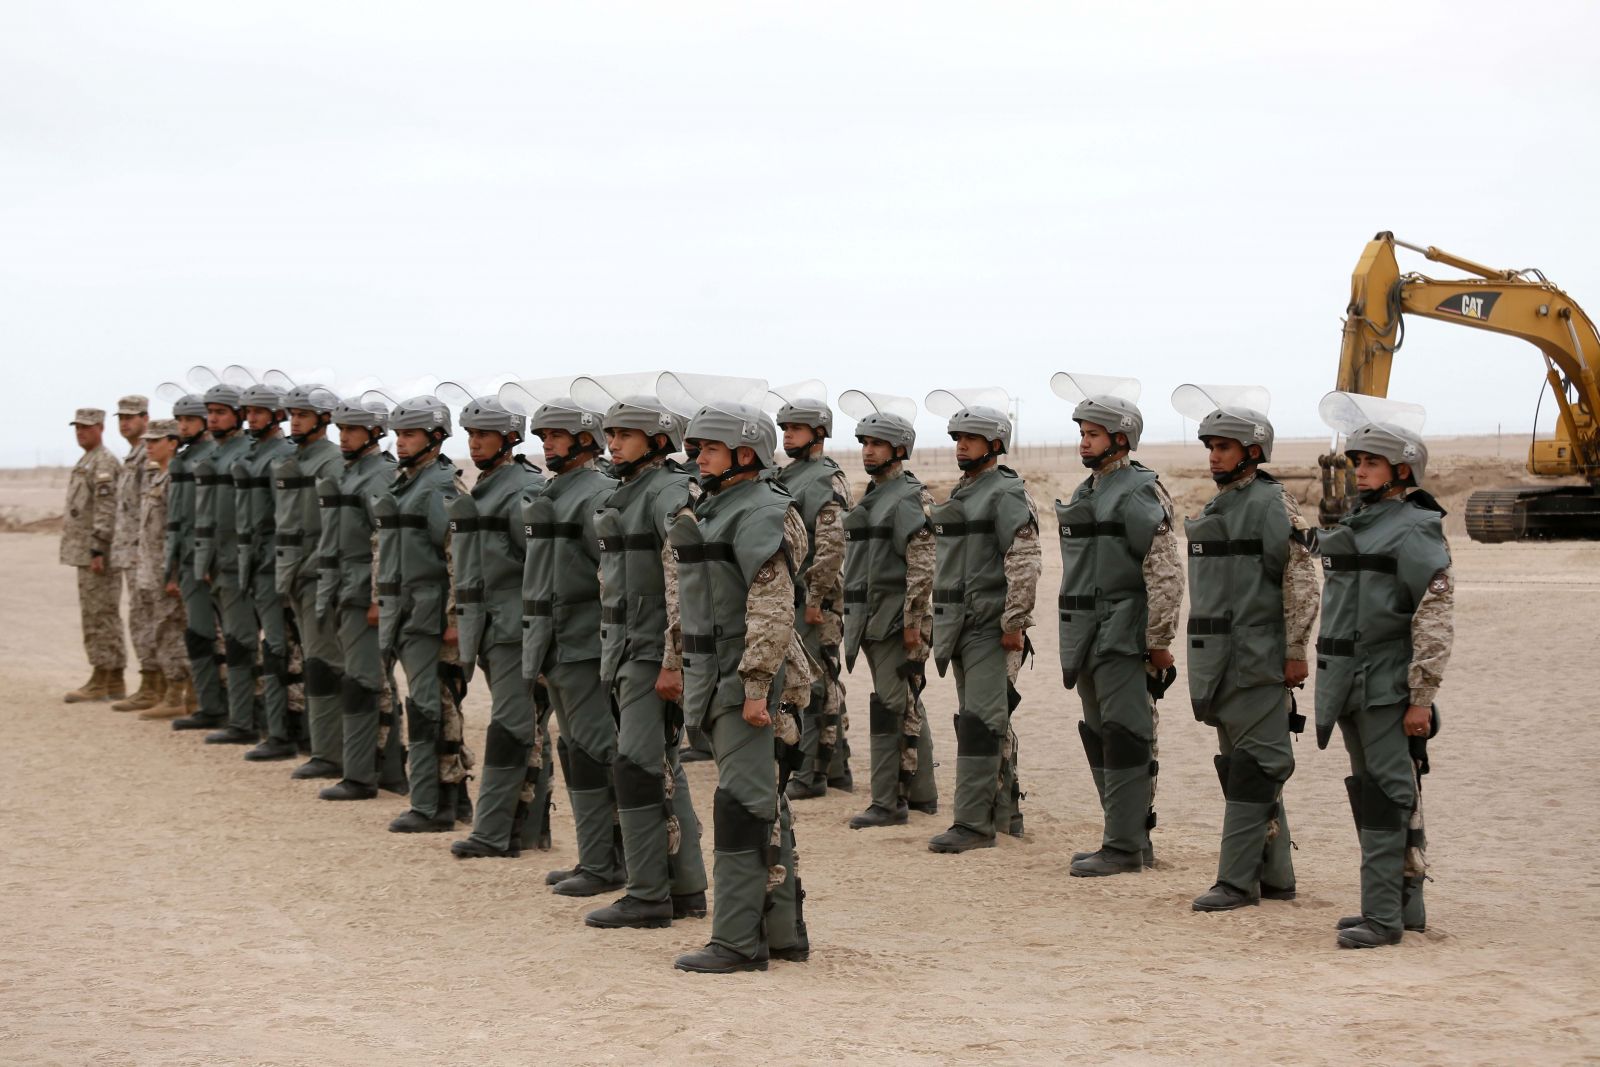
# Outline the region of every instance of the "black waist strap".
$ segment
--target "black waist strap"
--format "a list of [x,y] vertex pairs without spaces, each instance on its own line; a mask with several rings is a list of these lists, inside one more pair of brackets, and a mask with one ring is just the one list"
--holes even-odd
[[376,524],[379,528],[390,529],[425,529],[429,526],[426,516],[413,514],[399,514],[386,517],[379,517]]
[[868,594],[866,590],[854,590],[846,589],[844,596],[845,604],[864,603],[868,602]]
[[453,532],[464,533],[471,533],[493,529],[495,525],[494,520],[482,517],[466,517],[450,520],[450,527]]
[[1096,600],[1095,596],[1074,596],[1060,595],[1058,599],[1058,607],[1063,610],[1092,610],[1095,606]]
[[553,617],[553,600],[528,600],[524,599],[523,604],[523,615],[529,617]]
[[1263,543],[1261,539],[1188,541],[1188,552],[1191,557],[1257,556],[1263,555]]
[[195,481],[195,475],[191,472],[174,472],[170,474],[170,480],[174,483],[188,483]]
[[336,555],[323,555],[319,556],[317,561],[319,569],[338,569],[339,565],[339,557]]
[[1123,522],[1090,522],[1065,523],[1059,524],[1059,536],[1063,539],[1071,539],[1101,537],[1126,537],[1126,528]]
[[1379,573],[1393,574],[1397,573],[1397,560],[1392,556],[1373,554],[1337,554],[1322,556],[1323,570],[1328,571],[1367,571]]
[[717,649],[717,641],[714,635],[691,634],[685,633],[683,637],[683,652],[696,654],[705,653],[715,653]]
[[243,476],[234,478],[234,485],[236,489],[248,489],[271,488],[272,480],[266,476]]
[[281,547],[298,547],[304,542],[304,535],[297,533],[278,533],[275,537],[275,544]]
[[211,538],[215,535],[216,527],[207,525],[209,526],[197,526],[194,531],[195,538]]
[[314,486],[315,480],[312,476],[294,476],[275,479],[276,488],[280,490],[295,490]]
[[181,520],[169,520],[165,528],[170,532],[179,531],[183,525]]
[[247,531],[236,533],[237,542],[241,545],[248,545],[253,543],[255,539],[254,532]]
[[222,484],[232,484],[232,480],[230,476],[223,474],[212,474],[208,475],[196,475],[196,481],[197,485],[210,487]]
[[1346,638],[1319,638],[1316,643],[1316,650],[1319,655],[1342,656],[1346,657],[1355,655],[1355,640]]
[[932,596],[933,603],[962,603],[964,598],[961,589],[942,589],[934,588]]
[[467,589],[456,591],[456,604],[463,605],[483,603],[485,599],[485,592],[481,589]]
[[1191,635],[1201,636],[1227,634],[1232,632],[1232,619],[1225,617],[1191,617],[1188,622],[1187,632]]
[[580,539],[582,535],[582,526],[577,523],[534,523],[524,525],[525,534],[528,539]]
[[627,620],[626,607],[610,607],[602,606],[601,621],[608,624],[625,624]]
[[710,542],[705,544],[674,547],[673,551],[675,560],[680,563],[694,564],[712,561],[737,563],[737,556],[731,543]]
[[993,533],[995,529],[994,522],[990,520],[973,520],[959,523],[934,523],[934,531],[937,536],[956,537],[982,533]]
[[847,542],[863,541],[877,539],[891,540],[894,531],[888,527],[867,527],[855,529],[845,528],[845,538]]
[[380,581],[377,585],[377,591],[380,596],[396,596],[400,594],[401,590],[401,583],[397,582],[384,582]]
[[600,552],[647,551],[659,552],[660,544],[653,533],[633,533],[614,536],[597,538],[597,542]]

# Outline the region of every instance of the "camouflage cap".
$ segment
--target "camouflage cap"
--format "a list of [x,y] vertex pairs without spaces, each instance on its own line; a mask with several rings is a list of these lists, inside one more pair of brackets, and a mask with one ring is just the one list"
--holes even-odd
[[118,399],[117,412],[118,416],[127,415],[144,415],[149,413],[149,399],[143,395],[131,394]]
[[142,439],[147,440],[166,438],[176,438],[180,436],[176,419],[157,419],[149,422],[146,431],[142,434]]
[[103,425],[106,418],[106,413],[102,408],[77,408],[74,417],[68,425],[81,426],[90,426]]

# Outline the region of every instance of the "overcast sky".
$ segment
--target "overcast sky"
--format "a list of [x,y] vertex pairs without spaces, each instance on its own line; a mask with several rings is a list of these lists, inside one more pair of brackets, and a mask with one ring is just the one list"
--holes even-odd
[[[1175,439],[1184,430],[1167,397],[1182,381],[1265,383],[1280,436],[1321,435],[1315,402],[1332,384],[1350,272],[1365,242],[1380,228],[1496,266],[1535,267],[1600,312],[1597,9],[1593,4],[1260,4],[798,4],[89,3],[54,0],[0,8],[0,340],[15,389],[0,464],[71,461],[70,411],[151,387],[199,362],[336,368],[341,375],[478,377],[668,368],[742,373],[923,396],[934,386],[1001,385],[1021,399],[1021,439],[1041,444],[1069,435],[1069,407],[1047,390],[1054,370],[1131,374],[1143,379],[1148,438]],[[1532,347],[1462,328],[1417,322],[1397,360],[1391,394],[1428,405],[1430,432],[1528,431],[1542,376]]]

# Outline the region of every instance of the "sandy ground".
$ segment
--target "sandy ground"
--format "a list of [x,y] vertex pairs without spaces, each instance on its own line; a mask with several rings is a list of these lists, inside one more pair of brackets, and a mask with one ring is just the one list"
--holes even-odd
[[[1591,1062],[1600,1057],[1599,861],[1587,832],[1599,817],[1594,606],[1600,594],[1600,545],[1473,545],[1457,530],[1458,634],[1426,796],[1433,868],[1428,930],[1395,949],[1353,953],[1334,948],[1333,920],[1357,906],[1357,849],[1342,785],[1346,758],[1303,737],[1287,795],[1295,829],[1300,898],[1226,915],[1194,915],[1188,900],[1211,885],[1222,806],[1210,759],[1215,741],[1179,698],[1164,706],[1156,871],[1096,881],[1065,877],[1070,852],[1097,844],[1097,807],[1076,734],[1077,698],[1059,687],[1053,612],[1044,610],[1018,716],[1028,836],[959,858],[930,854],[923,844],[947,819],[916,815],[909,827],[854,833],[844,823],[866,798],[836,794],[798,806],[813,959],[754,975],[710,979],[673,972],[672,954],[703,944],[709,924],[692,920],[661,931],[599,932],[581,925],[590,903],[554,898],[540,883],[545,870],[573,861],[571,819],[559,804],[555,851],[510,861],[452,861],[447,836],[401,837],[383,831],[403,803],[323,804],[281,764],[257,766],[160,725],[59,699],[84,676],[72,580],[48,534],[0,534],[3,779],[0,836],[0,1060],[17,1063],[274,1064],[609,1062],[1047,1062],[1077,1054],[1108,1063]],[[1492,440],[1436,460],[1448,505],[1469,484],[1513,483],[1517,460],[1494,458]],[[942,799],[954,784],[953,690],[947,678],[929,688]],[[1169,469],[1180,502],[1204,500],[1197,447],[1146,456]],[[53,475],[0,477],[4,514],[43,507]],[[1080,475],[1038,454],[1032,483],[1041,506]],[[481,750],[487,694],[476,688],[467,701],[469,736]],[[707,818],[715,771],[704,763],[689,768],[696,801]],[[866,689],[854,685],[855,746],[865,756]],[[1041,604],[1055,596],[1060,561],[1047,550]]]

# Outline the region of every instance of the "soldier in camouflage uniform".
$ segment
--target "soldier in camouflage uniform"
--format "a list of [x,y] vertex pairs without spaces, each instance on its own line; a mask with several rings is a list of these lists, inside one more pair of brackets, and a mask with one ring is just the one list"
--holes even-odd
[[210,591],[195,574],[195,512],[196,466],[213,456],[217,447],[207,430],[208,414],[203,397],[191,393],[174,402],[173,410],[180,431],[180,449],[169,466],[168,521],[164,568],[168,592],[178,591],[183,601],[186,624],[184,639],[191,670],[194,710],[171,723],[174,730],[212,729],[227,720],[227,704],[216,658],[217,619]]
[[457,658],[457,632],[452,581],[452,550],[448,513],[451,502],[466,491],[455,466],[439,450],[453,428],[447,407],[436,396],[422,395],[400,402],[391,413],[389,424],[396,434],[399,474],[389,491],[381,494],[373,504],[379,536],[379,645],[392,678],[397,661],[405,674],[410,808],[389,824],[391,833],[445,833],[472,816],[467,784],[473,756],[464,744],[461,705],[468,683]]
[[185,620],[182,601],[176,588],[169,589],[164,569],[168,508],[169,468],[179,444],[178,422],[170,419],[149,421],[141,441],[151,466],[142,479],[140,509],[136,520],[137,540],[131,552],[137,561],[136,584],[150,606],[146,624],[153,636],[155,662],[162,676],[160,701],[140,711],[141,720],[173,719],[188,713],[189,667],[184,640]]
[[1261,898],[1287,900],[1296,895],[1290,833],[1281,793],[1294,768],[1292,729],[1290,688],[1302,686],[1308,673],[1306,649],[1318,604],[1317,565],[1309,550],[1315,539],[1292,494],[1259,466],[1271,460],[1274,432],[1265,412],[1268,395],[1261,389],[1185,385],[1173,394],[1177,410],[1199,422],[1198,437],[1208,450],[1211,475],[1219,490],[1197,518],[1186,520],[1190,607],[1187,674],[1195,718],[1216,728],[1220,753],[1214,760],[1226,803],[1217,878],[1212,888],[1192,902],[1195,911],[1224,911],[1257,904]]
[[618,483],[596,468],[603,416],[565,396],[542,397],[529,422],[529,431],[541,437],[546,468],[553,475],[540,491],[528,497],[521,513],[527,542],[523,586],[523,672],[530,685],[543,676],[560,730],[557,750],[577,831],[578,866],[547,873],[546,881],[558,895],[587,897],[616,890],[624,885],[625,870],[612,769],[617,750],[617,722],[609,695],[601,681],[599,555],[593,521],[598,504]]
[[250,647],[252,661],[259,663],[260,718],[248,731],[265,733],[265,739],[245,753],[244,759],[257,762],[292,759],[298,752],[289,719],[290,650],[284,597],[278,592],[276,577],[276,501],[272,467],[296,453],[296,445],[284,436],[281,424],[288,418],[282,391],[272,386],[256,384],[242,390],[241,401],[250,443],[247,452],[233,465],[234,519],[240,581],[253,614],[259,639]]
[[85,648],[93,673],[84,685],[64,695],[67,703],[123,699],[126,655],[119,609],[120,575],[109,565],[116,514],[119,465],[103,444],[105,411],[97,408],[79,408],[71,422],[84,454],[71,471],[59,557],[62,564],[77,568],[81,622]]
[[[949,415],[948,427],[962,476],[946,502],[931,509],[937,556],[933,595],[933,655],[941,676],[953,663],[959,700],[955,723],[958,744],[954,823],[928,842],[931,852],[954,853],[995,846],[997,832],[1022,835],[1017,739],[1010,720],[1021,698],[1013,683],[1030,646],[1027,637],[1041,564],[1037,512],[1020,475],[998,461],[1009,448],[1013,426],[1005,412],[986,404],[966,403]],[[960,402],[959,395],[945,391],[942,395]]]
[[713,805],[715,902],[711,940],[703,949],[677,957],[677,969],[709,973],[767,969],[770,957],[800,962],[810,956],[792,826],[775,756],[800,740],[788,706],[774,716],[769,702],[775,685],[783,688],[788,700],[806,699],[812,674],[794,630],[794,573],[809,551],[804,523],[789,494],[759,474],[770,466],[778,437],[771,420],[754,406],[730,403],[702,407],[690,421],[686,437],[697,445],[702,496],[692,511],[682,512],[669,529],[680,585],[685,715],[700,722],[711,742],[719,774]]
[[[910,411],[904,414],[876,406],[854,411],[864,468],[871,480],[861,501],[843,522],[849,550],[845,572],[844,654],[852,670],[859,652],[865,652],[874,687],[871,699],[871,804],[848,823],[854,829],[906,824],[911,808],[931,815],[938,810],[931,734],[921,696],[932,633],[932,596],[936,551],[929,515],[934,505],[931,494],[905,467],[915,443],[914,404],[894,397]],[[848,393],[840,399],[842,407],[853,397],[866,399],[866,394]]]
[[633,395],[610,404],[604,423],[614,472],[622,483],[605,499],[595,519],[602,579],[601,675],[619,711],[618,751],[613,767],[627,870],[626,894],[610,906],[588,914],[586,924],[602,928],[670,926],[675,919],[705,916],[707,883],[700,843],[700,825],[678,754],[683,725],[681,632],[676,568],[667,539],[669,525],[694,499],[691,475],[669,458],[680,445],[686,422],[653,395]]
[[324,478],[319,486],[322,520],[320,544],[318,608],[336,618],[342,676],[341,701],[343,712],[343,778],[319,791],[319,798],[332,801],[373,799],[381,788],[401,794],[407,793],[404,744],[393,691],[385,669],[378,638],[379,612],[376,515],[373,504],[395,481],[395,461],[380,445],[388,427],[388,406],[378,397],[341,399],[333,413],[345,468],[337,483]]
[[[309,740],[310,759],[293,770],[291,778],[306,780],[342,777],[343,748],[340,651],[336,620],[318,611],[319,561],[321,514],[317,485],[319,479],[336,478],[342,467],[340,448],[326,437],[338,399],[332,390],[311,383],[287,390],[283,402],[290,419],[290,435],[298,450],[272,465],[275,508],[275,577],[277,590],[284,599],[292,635],[299,639],[306,711],[299,715],[290,699],[286,731],[302,747]],[[292,683],[295,651],[291,646],[284,685]]]
[[796,628],[811,658],[825,667],[813,683],[813,691],[802,718],[801,764],[785,790],[790,800],[823,797],[830,785],[845,792],[853,789],[845,738],[844,689],[840,671],[845,551],[844,520],[850,509],[849,481],[835,462],[824,455],[825,441],[831,436],[833,415],[826,401],[797,395],[783,402],[776,416],[788,462],[773,473],[774,480],[794,498],[807,529],[810,552],[796,575]]
[[1154,799],[1158,766],[1155,691],[1170,682],[1174,661],[1170,648],[1175,636],[1184,585],[1182,549],[1172,520],[1173,504],[1155,472],[1130,459],[1142,433],[1142,415],[1128,394],[1137,397],[1138,383],[1130,379],[1115,384],[1119,392],[1096,390],[1076,404],[1072,417],[1080,428],[1080,460],[1092,472],[1065,503],[1055,503],[1064,569],[1059,601],[1060,651],[1064,686],[1077,689],[1084,712],[1078,728],[1105,817],[1101,848],[1073,855],[1071,875],[1089,877],[1135,872],[1154,864],[1150,833],[1155,824]]
[[1324,577],[1321,626],[1317,642],[1316,720],[1319,747],[1325,747],[1337,723],[1351,760],[1351,774],[1345,781],[1361,847],[1361,914],[1339,919],[1337,943],[1344,948],[1368,948],[1400,943],[1404,930],[1422,931],[1426,925],[1423,891],[1428,869],[1421,800],[1421,778],[1428,770],[1427,742],[1439,729],[1435,700],[1453,645],[1454,584],[1450,553],[1442,528],[1443,509],[1422,487],[1428,455],[1421,436],[1422,408],[1371,397],[1332,392],[1322,402],[1323,421],[1344,434],[1362,503],[1356,511],[1317,536]]
[[260,632],[246,576],[241,574],[237,522],[238,504],[234,478],[234,467],[243,463],[252,443],[243,426],[241,389],[229,384],[216,384],[205,393],[209,429],[217,446],[213,454],[195,465],[195,574],[209,588],[224,631],[228,714],[226,725],[204,737],[207,744],[254,744],[258,739],[254,679]]
[[469,495],[458,496],[451,504],[450,517],[454,551],[459,659],[469,675],[475,663],[482,666],[490,689],[491,708],[475,820],[470,837],[452,843],[452,854],[459,858],[514,857],[548,837],[549,787],[540,732],[548,700],[538,683],[530,685],[522,672],[522,584],[528,543],[522,519],[523,501],[546,484],[542,471],[512,450],[522,443],[524,418],[503,406],[496,396],[476,397],[461,410],[460,425],[468,431],[470,456],[480,472]]
[[138,580],[141,505],[146,474],[150,465],[143,436],[149,425],[148,399],[140,395],[128,395],[119,400],[117,410],[119,432],[130,446],[119,476],[117,490],[117,511],[109,562],[110,568],[123,576],[127,590],[129,636],[140,667],[140,685],[136,691],[112,706],[115,711],[140,711],[161,702],[164,675],[157,660],[154,617],[158,609],[155,598],[164,594],[160,590],[141,587]]

